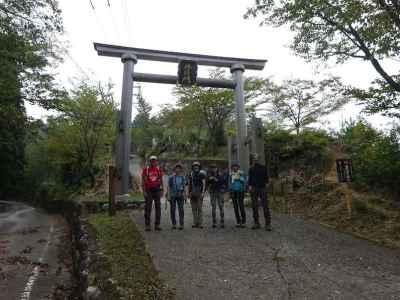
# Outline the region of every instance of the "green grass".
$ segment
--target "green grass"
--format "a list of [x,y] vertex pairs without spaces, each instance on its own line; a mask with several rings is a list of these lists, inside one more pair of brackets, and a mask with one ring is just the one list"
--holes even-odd
[[134,193],[129,194],[129,198],[127,199],[127,203],[131,203],[144,202],[144,197],[142,193],[136,192]]
[[365,214],[367,213],[369,208],[368,209],[368,204],[366,202],[359,199],[353,199],[352,204],[352,209],[356,212],[360,214]]
[[144,241],[131,218],[126,214],[122,213],[110,218],[107,214],[94,214],[89,217],[89,223],[94,227],[99,245],[111,264],[112,276],[119,286],[123,288],[124,292],[123,299],[140,299],[144,300],[151,299],[173,299],[173,293],[168,289],[164,285],[160,279],[151,259],[146,250]]
[[[108,195],[104,193],[102,193],[102,194],[82,196],[80,200],[80,201],[85,202],[105,203],[108,203],[109,201]],[[127,204],[132,203],[139,203],[144,202],[144,197],[142,193],[137,192],[135,193],[130,193],[128,197],[125,198]]]

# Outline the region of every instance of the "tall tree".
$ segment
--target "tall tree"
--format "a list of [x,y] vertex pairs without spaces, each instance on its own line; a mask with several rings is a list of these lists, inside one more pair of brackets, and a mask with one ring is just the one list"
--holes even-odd
[[381,112],[389,114],[394,110],[396,115],[399,116],[400,102],[400,76],[399,72],[393,74],[384,66],[383,62],[386,58],[395,61],[400,59],[400,2],[396,0],[267,0],[256,0],[255,5],[247,10],[245,17],[262,17],[262,24],[278,26],[288,25],[296,34],[291,46],[295,53],[308,60],[326,61],[332,58],[338,63],[342,63],[354,58],[369,62],[380,76],[368,91],[355,90],[354,94],[361,98],[363,102],[367,104],[367,110],[371,112]]
[[146,101],[141,92],[139,92],[137,100],[138,100],[136,108],[137,108],[137,114],[134,119],[132,125],[133,128],[132,133],[132,143],[136,146],[139,153],[142,157],[146,157],[149,151],[151,151],[154,136],[153,135],[152,129],[154,126],[150,114],[152,110],[152,106]]
[[169,147],[168,151],[176,153],[179,155],[186,155],[193,152],[198,153],[202,142],[202,134],[204,122],[200,118],[197,110],[189,106],[182,109],[171,105],[165,105],[156,117],[157,123],[162,129],[162,134],[161,139],[167,143]]
[[[187,88],[185,87],[177,87],[175,90],[175,94],[178,98],[178,106],[183,107],[192,106],[197,109],[203,119],[208,131],[208,135],[211,154],[216,155],[218,146],[224,145],[225,139],[224,135],[225,131],[224,128],[225,122],[234,110],[234,105],[233,92],[230,90],[210,88],[203,88],[196,86]],[[212,78],[223,78],[224,74],[222,71],[218,70],[210,74]]]
[[308,80],[294,79],[284,81],[281,86],[276,86],[274,92],[268,95],[266,100],[262,100],[258,104],[270,103],[269,112],[282,121],[290,124],[290,128],[296,131],[297,136],[303,128],[318,121],[322,117],[329,114],[338,109],[348,102],[349,98],[342,92],[343,88],[340,82],[337,78],[332,78],[317,82]]
[[63,181],[67,184],[80,184],[84,178],[89,178],[91,187],[95,185],[95,175],[110,157],[110,147],[114,139],[115,133],[115,105],[112,94],[112,87],[110,84],[106,86],[92,84],[83,82],[71,92],[69,96],[62,102],[61,109],[62,113],[59,116],[49,119],[48,130],[48,137],[49,153],[50,159],[53,165],[58,165],[63,171]]
[[152,107],[146,100],[143,96],[141,92],[138,94],[137,101],[137,112],[138,112],[133,122],[133,126],[136,127],[145,127],[149,125],[150,119],[150,114],[152,110]]
[[[48,67],[61,60],[61,43],[58,36],[63,32],[61,13],[56,0],[5,0],[0,2],[0,37],[1,41],[0,46],[0,70],[1,74],[0,78],[1,96],[2,100],[16,97],[20,97],[24,100],[34,103],[38,103],[45,107],[54,107],[56,100],[60,98],[60,91],[57,87],[54,81],[54,75],[50,72]],[[15,75],[19,76],[15,84]]]
[[61,13],[57,6],[57,1],[51,0],[5,0],[0,2],[0,195],[9,195],[16,192],[21,185],[24,163],[25,134],[27,123],[24,105],[24,100],[34,103],[39,103],[45,107],[54,107],[55,100],[63,93],[54,85],[53,76],[48,70],[49,66],[59,59],[57,52],[58,46],[57,37],[62,31]]
[[[207,128],[208,136],[208,142],[212,154],[215,155],[218,147],[225,144],[225,128],[226,123],[233,115],[235,108],[234,94],[232,90],[211,88],[203,88],[196,86],[187,88],[179,86],[175,90],[175,94],[178,98],[178,107],[197,111],[197,118],[201,124]],[[253,102],[257,100],[264,95],[269,88],[271,83],[269,79],[248,78],[245,83],[245,101],[250,112],[253,108]],[[226,79],[225,71],[219,69],[210,72],[210,77],[216,79]]]

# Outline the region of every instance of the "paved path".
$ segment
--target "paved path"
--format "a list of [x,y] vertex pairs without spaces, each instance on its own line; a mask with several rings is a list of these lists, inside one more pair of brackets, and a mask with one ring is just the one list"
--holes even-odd
[[52,290],[53,286],[61,273],[58,265],[57,252],[57,246],[58,240],[64,229],[64,225],[61,217],[47,215],[39,210],[29,206],[20,203],[0,201],[0,300],[26,300],[47,299]]
[[[162,277],[171,287],[176,288],[177,300],[252,299],[368,299],[390,300],[400,299],[400,252],[380,247],[372,243],[293,217],[273,214],[273,233],[262,230],[254,231],[249,228],[241,229],[234,228],[233,207],[226,203],[226,229],[214,229],[210,228],[211,218],[210,206],[205,206],[205,226],[203,230],[190,228],[192,223],[190,205],[186,205],[185,231],[172,231],[170,225],[169,214],[163,209],[162,232],[144,232],[144,223],[142,211],[134,211],[132,215],[146,238],[149,250]],[[251,217],[250,210],[247,210],[248,217]]]

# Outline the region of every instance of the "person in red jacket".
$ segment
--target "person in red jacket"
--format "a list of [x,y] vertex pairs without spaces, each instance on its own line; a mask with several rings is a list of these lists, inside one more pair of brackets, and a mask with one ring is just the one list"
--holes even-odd
[[163,182],[162,180],[163,176],[161,168],[158,165],[158,161],[156,156],[150,156],[150,166],[144,168],[142,174],[142,187],[144,195],[145,201],[145,209],[144,213],[145,221],[145,230],[150,232],[151,228],[150,225],[151,221],[152,203],[155,202],[155,230],[160,232],[161,228],[160,226],[161,212],[161,196],[163,188]]

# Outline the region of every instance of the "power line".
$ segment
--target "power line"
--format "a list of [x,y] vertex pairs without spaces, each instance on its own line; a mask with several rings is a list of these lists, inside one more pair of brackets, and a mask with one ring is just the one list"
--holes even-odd
[[94,11],[95,9],[95,8],[91,0],[89,0],[91,6]]
[[100,30],[102,32],[103,38],[105,41],[108,40],[108,35],[103,24],[100,19],[96,12],[95,6],[94,5],[92,1],[93,0],[89,0],[90,5],[91,7],[96,20],[97,26]]
[[117,22],[114,15],[112,6],[111,6],[109,1],[108,1],[110,13],[111,18],[117,37],[117,38],[119,42],[122,41],[121,36]]
[[66,54],[68,58],[72,61],[75,66],[79,71],[86,79],[90,80],[90,77],[88,75],[80,65],[67,50],[66,53]]
[[128,35],[127,39],[127,43],[132,43],[133,41],[133,37],[131,25],[129,15],[128,5],[127,0],[122,0],[121,3],[122,10],[124,14],[124,20],[127,31],[127,35]]

